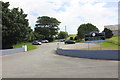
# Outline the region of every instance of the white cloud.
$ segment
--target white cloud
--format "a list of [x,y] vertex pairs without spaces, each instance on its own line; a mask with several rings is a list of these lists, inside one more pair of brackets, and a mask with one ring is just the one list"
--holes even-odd
[[[77,31],[78,26],[83,23],[88,23],[88,22],[92,23],[97,26],[100,30],[103,30],[105,24],[106,25],[113,24],[117,24],[117,12],[113,11],[115,10],[111,8],[106,8],[102,7],[107,3],[104,2],[98,3],[94,5],[90,4],[92,3],[87,3],[84,5],[80,6],[77,1],[76,3],[72,1],[71,0],[71,5],[73,6],[71,6],[67,8],[66,7],[66,12],[62,12],[60,15],[64,16],[62,18],[61,16],[61,21],[62,19],[64,23],[63,24],[67,23],[65,24],[67,25],[69,29],[68,30],[73,33],[76,31]],[[86,20],[84,21],[80,21],[82,20],[76,17],[80,16],[84,18]]]
[[[21,8],[28,14],[28,18],[29,20],[30,26],[34,27],[36,20],[38,16],[46,16],[46,15],[51,17],[55,17],[56,18],[62,22],[60,26],[60,29],[63,30],[65,25],[67,26],[67,31],[70,33],[77,33],[77,29],[79,25],[84,23],[88,23],[88,22],[93,24],[97,26],[100,30],[103,30],[104,26],[104,25],[117,24],[117,8],[106,8],[103,6],[107,4],[106,3],[111,1],[112,2],[118,2],[118,0],[86,0],[18,0],[3,0],[5,1],[9,1],[11,5],[10,8],[16,7],[20,7]],[[62,8],[60,7],[64,7],[65,10],[63,11],[57,11],[55,10]],[[63,6],[63,4],[65,4],[68,6]],[[96,2],[98,3],[95,3]]]

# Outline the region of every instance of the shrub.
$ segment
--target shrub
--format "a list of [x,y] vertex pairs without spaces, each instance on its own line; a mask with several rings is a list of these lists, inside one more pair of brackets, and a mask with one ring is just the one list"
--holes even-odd
[[45,38],[50,42],[54,41],[54,37],[48,37],[50,38]]

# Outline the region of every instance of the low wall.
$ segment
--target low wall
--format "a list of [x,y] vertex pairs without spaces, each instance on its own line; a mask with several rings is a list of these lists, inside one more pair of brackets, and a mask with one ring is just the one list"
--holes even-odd
[[97,59],[110,60],[119,60],[119,56],[118,58],[119,54],[118,53],[120,50],[67,50],[61,49],[57,49],[57,54],[67,56],[77,57],[82,58],[88,58]]
[[5,55],[12,54],[16,53],[23,52],[27,51],[27,49],[26,45],[21,48],[10,49],[0,50],[0,55]]

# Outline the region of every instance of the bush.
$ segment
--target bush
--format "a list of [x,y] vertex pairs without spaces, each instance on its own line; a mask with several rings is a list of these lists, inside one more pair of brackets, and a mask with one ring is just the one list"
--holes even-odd
[[105,32],[105,37],[108,38],[112,38],[113,34],[111,30],[106,28],[103,28],[105,29],[101,32]]
[[48,37],[50,38],[45,38],[50,42],[54,41],[54,37]]
[[63,31],[60,31],[59,35],[58,33],[58,38],[60,39],[64,39],[68,37],[68,33]]
[[70,40],[73,40],[73,37],[70,37]]
[[75,35],[74,40],[78,40],[78,36],[76,36]]

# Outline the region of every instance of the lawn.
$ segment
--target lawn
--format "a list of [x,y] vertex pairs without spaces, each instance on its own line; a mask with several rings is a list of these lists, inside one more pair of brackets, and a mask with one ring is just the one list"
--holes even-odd
[[71,37],[73,37],[74,40],[75,36],[78,36],[75,34],[69,34],[67,38],[68,41],[70,38]]
[[28,51],[31,50],[36,49],[38,45],[32,45],[32,43],[28,42],[24,43],[19,43],[13,46],[13,48],[20,48],[24,45],[27,45]]
[[[87,49],[89,48],[81,49],[79,50],[113,50],[120,49],[117,47],[120,47],[120,46],[117,45],[112,43],[107,42],[103,42],[105,43],[102,43],[102,47],[98,46],[100,47],[95,47],[91,48]],[[101,44],[99,43],[95,43],[99,45]]]
[[120,40],[120,36],[116,36],[118,37],[113,37],[109,39],[105,40],[108,42],[115,44],[120,45],[120,41],[118,40]]
[[[105,40],[107,41],[102,43],[102,47],[99,46],[99,47],[90,48],[88,49],[89,48],[81,49],[78,50],[111,50],[119,49],[120,48],[120,44],[119,40],[120,36],[118,37],[113,37],[109,39],[107,39]],[[96,43],[94,44],[100,45],[100,43]],[[75,49],[77,50],[79,49]]]

